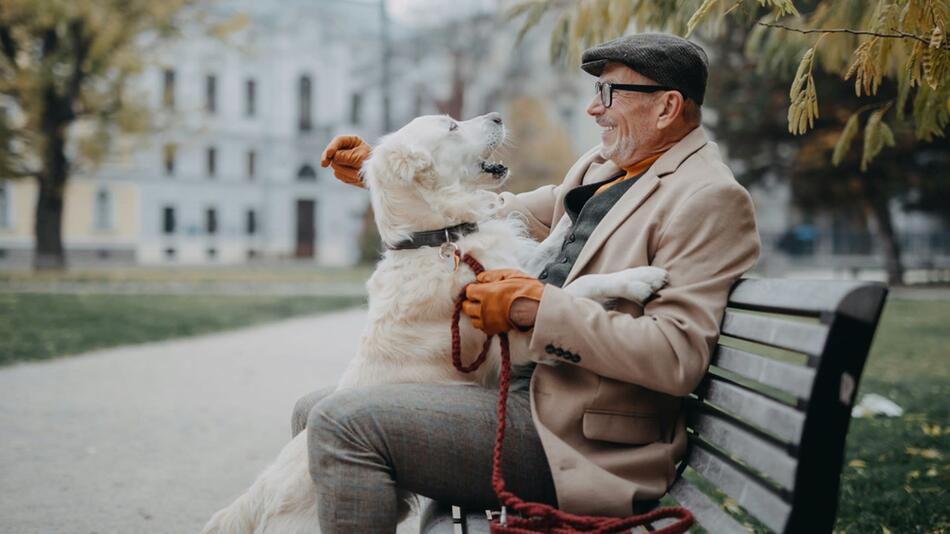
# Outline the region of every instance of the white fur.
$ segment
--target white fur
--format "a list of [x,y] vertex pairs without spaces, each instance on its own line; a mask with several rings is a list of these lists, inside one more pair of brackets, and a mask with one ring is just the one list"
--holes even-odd
[[[414,232],[443,228],[467,222],[479,221],[479,230],[456,241],[460,250],[478,259],[486,269],[517,268],[535,273],[556,255],[569,225],[561,224],[541,246],[527,237],[523,224],[516,218],[492,219],[498,196],[488,190],[501,184],[499,178],[482,172],[481,165],[504,139],[504,129],[493,114],[458,123],[445,116],[420,117],[393,134],[383,138],[364,167],[379,232],[384,244],[393,244],[409,237]],[[422,247],[414,250],[387,250],[368,282],[369,313],[357,354],[346,370],[337,388],[389,383],[495,383],[499,364],[497,352],[477,371],[468,375],[456,371],[451,362],[451,339],[449,325],[457,295],[475,276],[463,263],[456,272],[451,261],[440,258],[437,247]],[[317,524],[317,495],[308,470],[306,432],[299,433],[280,453],[276,461],[261,474],[248,491],[228,507],[215,514],[201,532],[205,534],[291,534],[312,532]],[[640,267],[612,275],[591,275],[580,278],[566,289],[577,295],[630,298],[641,303],[666,281],[664,270]],[[484,338],[463,314],[460,324],[463,362],[471,362],[480,351]],[[511,335],[513,363],[529,363],[526,334]],[[408,510],[409,495],[401,495],[401,511]]]

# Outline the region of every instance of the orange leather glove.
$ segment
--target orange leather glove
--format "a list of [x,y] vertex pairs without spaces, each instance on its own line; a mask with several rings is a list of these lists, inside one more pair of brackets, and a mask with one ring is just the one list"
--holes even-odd
[[369,156],[372,147],[356,135],[340,135],[333,138],[322,153],[321,160],[321,167],[331,166],[336,178],[345,183],[365,188],[359,173],[361,166]]
[[539,302],[544,289],[544,284],[535,278],[515,269],[499,269],[484,272],[476,276],[476,283],[466,286],[466,298],[462,305],[463,312],[470,317],[474,326],[489,335],[505,332],[518,327],[511,321],[510,314],[511,305],[517,298],[526,298]]

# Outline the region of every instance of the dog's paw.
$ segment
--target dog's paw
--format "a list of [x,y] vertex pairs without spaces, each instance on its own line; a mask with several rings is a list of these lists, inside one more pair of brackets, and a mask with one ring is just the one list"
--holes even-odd
[[623,287],[622,294],[623,298],[642,304],[653,295],[654,291],[649,284],[636,280],[627,280]]
[[669,273],[665,270],[657,267],[647,266],[632,269],[632,275],[635,280],[642,282],[649,286],[653,293],[666,285],[669,279]]

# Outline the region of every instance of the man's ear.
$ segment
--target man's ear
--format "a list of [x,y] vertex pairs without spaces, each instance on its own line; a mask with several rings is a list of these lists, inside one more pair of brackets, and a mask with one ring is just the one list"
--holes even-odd
[[677,91],[669,91],[662,94],[659,102],[662,106],[657,121],[657,128],[665,128],[671,125],[683,114],[685,101],[682,94]]
[[418,145],[391,140],[378,148],[382,152],[376,155],[388,173],[394,177],[409,182],[416,182],[429,185],[434,182],[434,164],[431,152]]

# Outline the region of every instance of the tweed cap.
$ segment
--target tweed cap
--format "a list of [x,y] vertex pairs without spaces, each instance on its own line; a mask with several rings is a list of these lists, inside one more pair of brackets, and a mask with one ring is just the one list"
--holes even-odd
[[600,76],[606,64],[610,61],[621,63],[662,85],[672,87],[701,105],[703,101],[707,79],[708,61],[705,51],[699,46],[682,38],[670,34],[654,33],[643,33],[618,38],[593,47],[583,52],[581,68],[593,76]]

